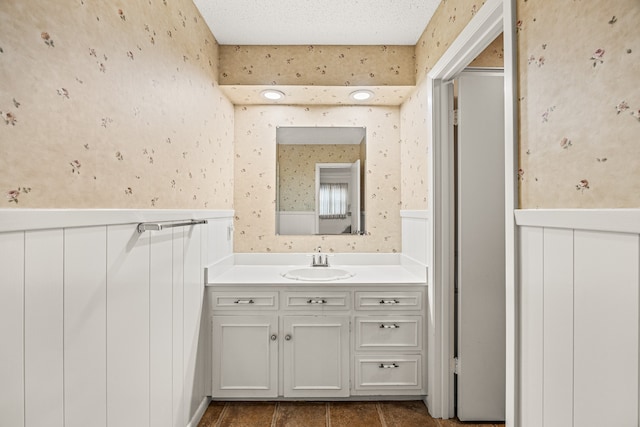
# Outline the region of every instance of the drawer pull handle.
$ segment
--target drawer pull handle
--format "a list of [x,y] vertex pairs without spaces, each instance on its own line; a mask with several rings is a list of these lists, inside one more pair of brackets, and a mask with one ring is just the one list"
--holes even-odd
[[381,363],[378,368],[385,369],[400,368],[398,367],[400,366],[395,363],[387,364]]
[[324,299],[309,299],[307,302],[307,304],[325,304],[328,302]]
[[396,299],[390,300],[381,299],[383,300],[380,300],[379,304],[390,305],[398,304],[401,302]]
[[380,326],[380,328],[387,329],[398,329],[400,326],[397,324],[387,324],[381,323]]
[[240,299],[233,302],[236,304],[253,304],[255,303],[253,299]]

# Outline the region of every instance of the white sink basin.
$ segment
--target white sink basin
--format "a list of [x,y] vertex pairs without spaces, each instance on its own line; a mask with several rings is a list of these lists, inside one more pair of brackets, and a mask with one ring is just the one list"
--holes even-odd
[[289,279],[307,281],[328,281],[345,279],[354,276],[354,273],[342,269],[327,267],[308,267],[306,268],[302,268],[294,269],[282,274],[282,276]]

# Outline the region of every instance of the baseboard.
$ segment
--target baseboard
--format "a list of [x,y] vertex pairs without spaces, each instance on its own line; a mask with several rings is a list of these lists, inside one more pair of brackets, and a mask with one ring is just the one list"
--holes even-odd
[[186,427],[197,427],[211,401],[212,400],[210,396],[206,396],[201,403],[198,408],[194,415]]

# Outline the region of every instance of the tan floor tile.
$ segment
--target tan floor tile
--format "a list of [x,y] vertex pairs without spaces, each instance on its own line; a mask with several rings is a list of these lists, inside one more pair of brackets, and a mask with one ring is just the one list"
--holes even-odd
[[214,427],[219,417],[222,412],[226,402],[211,402],[200,421],[197,427]]
[[401,401],[396,402],[380,402],[383,416],[386,423],[387,427],[439,427],[437,421],[430,416],[426,407],[422,401]]
[[271,427],[276,406],[276,402],[228,402],[226,408],[218,425],[221,427]]
[[331,427],[373,427],[382,426],[378,412],[377,407],[375,402],[331,402],[329,407],[330,415]]
[[325,427],[327,423],[327,413],[326,408],[327,404],[323,402],[280,402],[278,405],[275,427]]

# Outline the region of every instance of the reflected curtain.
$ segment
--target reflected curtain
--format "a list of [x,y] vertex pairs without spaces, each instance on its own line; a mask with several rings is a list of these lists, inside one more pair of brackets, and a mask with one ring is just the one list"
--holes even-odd
[[348,201],[348,183],[343,183],[331,184],[321,183],[319,190],[319,217],[322,219],[343,219],[347,217]]

